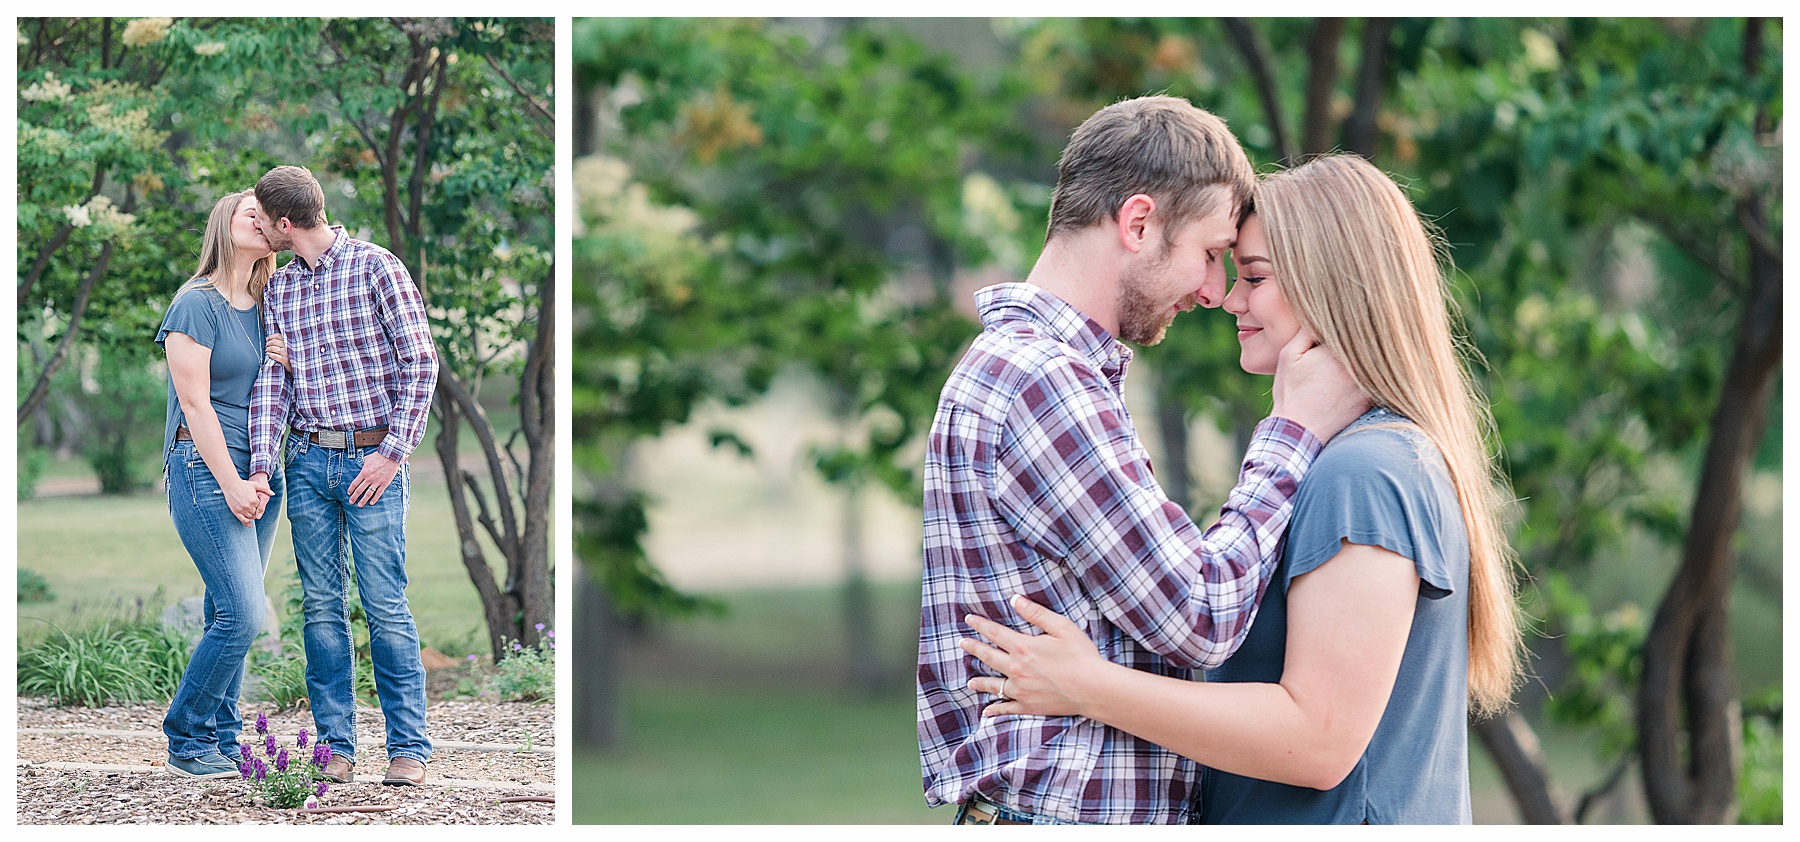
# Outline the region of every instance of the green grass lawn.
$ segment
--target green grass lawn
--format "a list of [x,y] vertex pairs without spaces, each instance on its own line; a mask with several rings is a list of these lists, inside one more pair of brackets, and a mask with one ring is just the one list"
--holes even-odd
[[[573,758],[573,820],[585,824],[881,824],[948,823],[951,813],[924,807],[918,763],[911,671],[916,645],[918,583],[890,583],[876,586],[874,618],[884,662],[899,687],[871,700],[846,690],[843,618],[839,592],[832,588],[746,590],[711,594],[728,605],[727,616],[662,623],[627,644],[624,740],[619,748],[605,752],[577,751]],[[1558,787],[1566,794],[1585,792],[1607,772],[1595,751],[1596,735],[1548,723],[1542,715],[1532,715]],[[1471,735],[1471,789],[1476,823],[1516,823],[1516,812],[1498,772]],[[1639,823],[1646,820],[1634,772],[1619,788],[1617,801],[1599,807],[1589,821],[1597,823]]]
[[909,695],[862,701],[844,693],[720,686],[699,681],[638,683],[628,701],[631,740],[624,750],[603,754],[577,752],[573,759],[573,820],[578,823],[633,824],[883,824],[948,823],[949,810],[928,811],[922,798],[912,700]]
[[[18,633],[22,641],[38,639],[54,624],[77,624],[133,608],[138,600],[153,601],[161,588],[165,604],[203,592],[201,580],[174,530],[163,495],[153,492],[127,496],[78,496],[35,499],[18,503],[18,566],[42,574],[57,597],[54,602],[19,605]],[[479,600],[459,557],[453,514],[442,482],[415,477],[408,527],[409,600],[424,644],[453,655],[486,651],[486,633]],[[279,611],[285,610],[282,594],[292,580],[294,564],[288,525],[284,515],[266,578],[266,588]],[[498,563],[498,557],[488,545],[490,563]]]

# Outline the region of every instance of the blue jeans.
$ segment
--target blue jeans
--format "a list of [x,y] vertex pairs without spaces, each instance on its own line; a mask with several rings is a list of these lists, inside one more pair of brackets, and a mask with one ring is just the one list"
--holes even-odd
[[288,512],[303,592],[304,646],[307,658],[306,681],[318,738],[330,745],[332,753],[356,759],[354,647],[349,620],[348,586],[354,558],[354,576],[368,628],[377,696],[386,720],[386,746],[389,759],[404,756],[426,761],[433,750],[425,732],[425,677],[418,634],[406,597],[405,525],[410,499],[410,470],[403,466],[376,504],[358,507],[349,502],[348,488],[376,447],[325,448],[289,431],[285,451],[289,489]]
[[203,631],[162,724],[172,756],[183,759],[199,758],[217,750],[235,761],[239,755],[238,737],[243,727],[238,702],[248,652],[262,625],[265,597],[263,579],[275,539],[284,480],[280,470],[269,480],[273,495],[262,518],[245,527],[228,508],[223,491],[191,441],[177,441],[166,455],[167,496],[173,525],[204,581]]

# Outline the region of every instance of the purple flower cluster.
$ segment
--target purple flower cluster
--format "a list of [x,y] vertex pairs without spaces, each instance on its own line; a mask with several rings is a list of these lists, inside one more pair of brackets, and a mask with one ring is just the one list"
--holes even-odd
[[239,763],[240,773],[243,779],[261,782],[267,778],[269,773],[267,765],[259,758],[247,756]]
[[255,721],[255,731],[263,736],[262,747],[268,760],[258,757],[251,751],[245,751],[238,767],[242,778],[255,784],[260,797],[278,806],[315,808],[328,791],[327,783],[311,781],[315,773],[329,764],[332,756],[328,743],[314,739],[308,729],[300,728],[295,742],[296,752],[280,745],[275,735],[270,733],[267,714],[259,714]]

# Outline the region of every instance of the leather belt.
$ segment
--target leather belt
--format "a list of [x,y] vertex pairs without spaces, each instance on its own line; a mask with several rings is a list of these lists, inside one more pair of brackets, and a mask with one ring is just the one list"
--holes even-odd
[[185,425],[178,425],[175,435],[174,441],[193,441],[191,433]]
[[384,426],[368,430],[352,431],[326,430],[306,431],[295,429],[294,432],[323,447],[335,449],[342,449],[350,447],[368,447],[380,445],[386,438],[389,428]]
[[1000,808],[979,795],[972,795],[965,804],[959,824],[970,825],[1027,825],[1031,822],[1003,818],[999,817]]

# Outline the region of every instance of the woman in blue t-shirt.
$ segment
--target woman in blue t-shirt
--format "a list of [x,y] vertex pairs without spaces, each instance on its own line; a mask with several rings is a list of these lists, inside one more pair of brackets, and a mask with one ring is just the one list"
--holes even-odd
[[260,312],[263,288],[275,265],[269,243],[255,226],[257,203],[253,193],[246,191],[222,196],[209,215],[197,270],[175,295],[155,340],[165,349],[170,375],[165,436],[165,476],[171,519],[205,584],[203,632],[162,725],[169,742],[166,772],[177,776],[203,778],[237,776],[242,723],[237,704],[247,653],[262,624],[265,601],[263,578],[276,533],[284,477],[278,472],[265,483],[249,481],[249,409],[251,390],[266,355],[286,366],[285,348],[278,335],[265,339]]
[[1045,633],[1029,636],[980,617],[970,623],[993,646],[967,639],[962,647],[1002,675],[970,681],[971,689],[1002,696],[984,715],[1082,715],[1169,748],[1206,766],[1196,816],[1208,823],[1469,823],[1466,716],[1503,708],[1517,679],[1519,639],[1513,601],[1512,554],[1498,520],[1507,500],[1484,436],[1486,408],[1459,362],[1432,238],[1397,184],[1359,156],[1325,156],[1260,181],[1233,250],[1239,276],[1222,306],[1237,317],[1242,366],[1251,373],[1274,374],[1280,348],[1303,330],[1343,361],[1376,407],[1332,439],[1302,481],[1281,556],[1241,647],[1202,684],[1141,672],[1103,660],[1082,628],[1019,595],[1014,610]]

